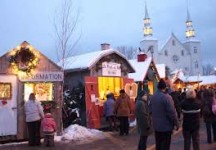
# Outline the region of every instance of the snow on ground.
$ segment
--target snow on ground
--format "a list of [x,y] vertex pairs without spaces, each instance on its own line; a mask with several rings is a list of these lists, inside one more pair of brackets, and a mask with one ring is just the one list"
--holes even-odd
[[[56,142],[68,142],[73,141],[77,143],[75,144],[80,144],[87,143],[100,139],[104,139],[106,138],[104,133],[101,131],[94,129],[89,129],[85,127],[75,124],[70,126],[63,131],[63,135],[61,136],[55,136],[55,138],[54,138]],[[0,148],[2,146],[11,145],[26,144],[29,142],[25,141],[27,142],[17,142],[2,144],[0,144]],[[43,139],[41,139],[41,142],[43,142]]]
[[87,143],[98,139],[102,139],[106,137],[105,136],[103,132],[95,129],[89,129],[85,127],[75,124],[73,125],[72,125],[67,128],[63,131],[63,135],[61,136],[55,136],[55,141],[75,141],[83,143]]
[[130,125],[128,126],[132,127],[136,127],[136,123],[137,125],[136,120],[136,118],[134,121],[130,122]]

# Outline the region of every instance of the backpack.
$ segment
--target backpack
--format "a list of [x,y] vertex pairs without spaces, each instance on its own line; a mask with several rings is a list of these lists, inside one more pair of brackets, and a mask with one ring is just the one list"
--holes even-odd
[[212,111],[215,116],[216,114],[216,102],[214,100],[212,103]]

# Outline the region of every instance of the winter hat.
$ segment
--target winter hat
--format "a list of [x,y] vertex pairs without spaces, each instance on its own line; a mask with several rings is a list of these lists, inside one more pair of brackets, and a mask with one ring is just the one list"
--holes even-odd
[[161,80],[158,82],[157,88],[160,89],[165,89],[167,86],[164,80],[163,79],[159,79]]
[[146,94],[147,94],[144,90],[140,90],[142,91],[139,91],[138,96],[141,97]]
[[126,90],[122,89],[120,90],[120,94],[122,94],[126,92],[124,91]]

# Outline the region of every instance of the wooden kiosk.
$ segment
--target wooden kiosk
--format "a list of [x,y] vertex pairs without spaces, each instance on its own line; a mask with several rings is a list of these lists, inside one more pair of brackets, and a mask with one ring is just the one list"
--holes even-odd
[[[115,50],[111,48],[109,44],[105,43],[101,45],[102,50],[75,56],[65,59],[65,82],[67,86],[71,89],[79,83],[82,83],[85,87],[85,103],[86,107],[84,120],[86,121],[86,126],[90,128],[101,128],[102,126],[103,108],[103,104],[106,100],[106,94],[110,92],[114,93],[116,98],[119,94],[120,89],[125,89],[128,95],[130,95],[130,88],[133,88],[133,79],[128,78],[128,73],[134,72],[134,69],[124,55]],[[133,91],[134,95],[138,91]]]
[[24,103],[28,100],[29,94],[33,92],[36,94],[36,98],[41,102],[44,108],[50,108],[57,123],[57,133],[61,133],[62,129],[62,93],[63,73],[62,69],[36,49],[29,44],[29,43],[25,41],[15,48],[0,57],[0,141],[27,139],[27,130],[25,121],[24,108]]

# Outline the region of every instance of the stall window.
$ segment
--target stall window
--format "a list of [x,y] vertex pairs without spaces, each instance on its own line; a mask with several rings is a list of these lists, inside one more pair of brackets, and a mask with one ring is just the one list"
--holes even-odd
[[36,95],[36,99],[40,101],[52,101],[54,96],[53,88],[53,86],[54,88],[53,83],[49,82],[32,82],[28,83],[25,83],[24,86],[24,100],[27,101],[29,97],[30,92],[31,93],[35,93]]
[[12,97],[12,87],[11,83],[4,83],[0,82],[0,99],[3,100],[10,100]]
[[123,84],[122,78],[114,77],[98,77],[98,82],[99,98],[102,100],[106,100],[106,95],[111,92],[112,93],[113,93],[115,97],[118,97],[119,95],[120,88],[121,90],[123,87],[122,83]]

